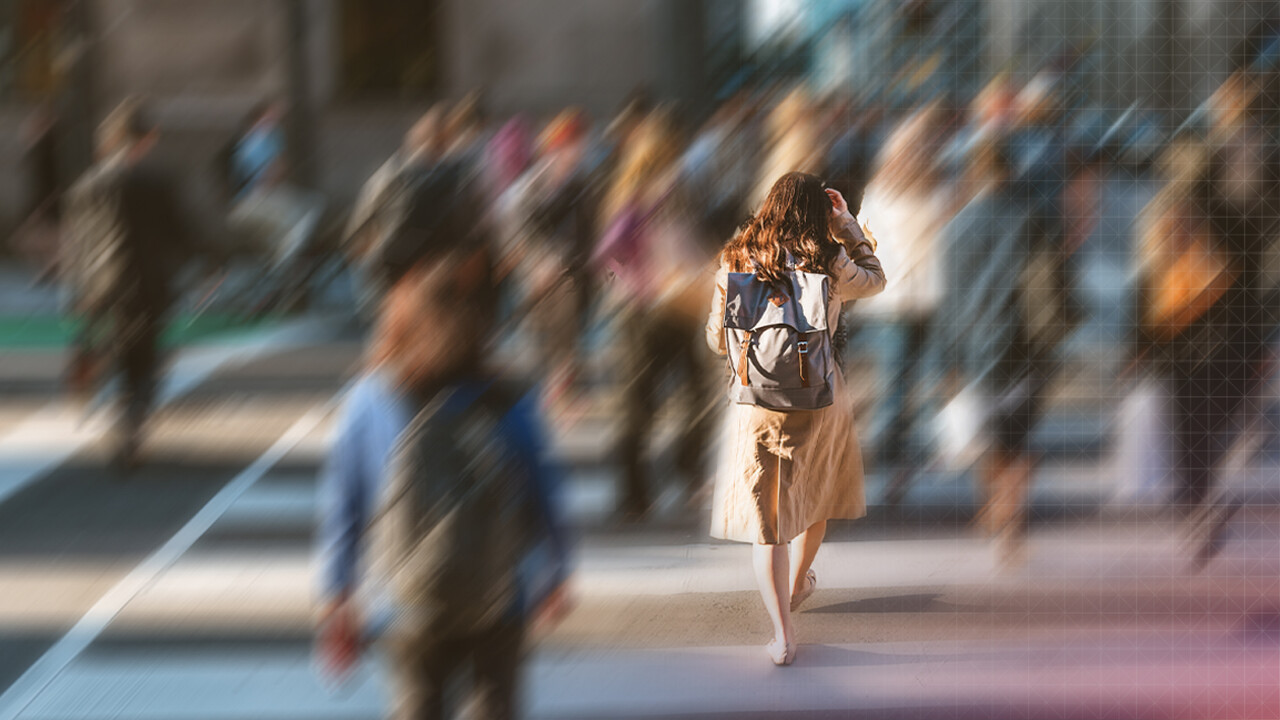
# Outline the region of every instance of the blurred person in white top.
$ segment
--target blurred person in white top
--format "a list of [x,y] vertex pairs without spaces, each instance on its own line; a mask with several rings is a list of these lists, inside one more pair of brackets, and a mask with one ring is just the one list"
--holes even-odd
[[879,255],[886,274],[896,280],[880,295],[858,303],[853,312],[878,330],[878,365],[884,381],[877,386],[884,388],[876,415],[874,436],[880,462],[895,471],[885,499],[890,504],[900,500],[914,471],[921,465],[922,451],[912,439],[911,430],[920,410],[922,387],[929,375],[925,344],[929,326],[943,296],[942,278],[937,245],[939,232],[950,218],[954,207],[954,194],[939,160],[947,127],[947,115],[941,104],[934,102],[909,115],[891,133],[877,161],[877,168],[867,187],[862,206],[862,216],[875,233],[895,238],[893,245],[884,247]]

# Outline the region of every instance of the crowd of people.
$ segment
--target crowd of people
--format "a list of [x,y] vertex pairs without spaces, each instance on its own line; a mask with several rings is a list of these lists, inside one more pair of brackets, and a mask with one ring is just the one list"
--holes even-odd
[[[934,418],[959,418],[984,502],[975,520],[1014,562],[1022,551],[1036,454],[1031,435],[1045,409],[1064,344],[1084,321],[1077,254],[1096,226],[1110,147],[1077,129],[1075,110],[1056,79],[1042,74],[1019,86],[1000,77],[967,106],[935,100],[897,111],[804,91],[741,93],[723,102],[702,126],[690,127],[676,109],[636,96],[605,126],[572,107],[539,126],[526,115],[487,124],[476,97],[430,109],[409,130],[400,149],[369,179],[352,209],[340,250],[357,286],[356,305],[373,326],[370,361],[347,402],[324,479],[325,647],[332,664],[344,666],[359,643],[355,605],[359,559],[372,527],[398,611],[461,613],[448,633],[426,616],[394,644],[403,717],[435,717],[456,656],[474,659],[483,704],[495,718],[514,713],[517,652],[530,620],[562,611],[566,548],[554,470],[544,459],[546,423],[573,424],[600,411],[601,396],[617,405],[618,520],[631,523],[653,517],[656,496],[671,489],[698,511],[710,504],[713,536],[756,544],[756,572],[776,636],[767,649],[775,664],[791,664],[797,649],[789,614],[817,587],[812,565],[829,520],[866,514],[861,426],[874,464],[891,478],[885,500],[897,503],[950,441]],[[1274,73],[1247,67],[1235,72],[1207,104],[1209,122],[1174,132],[1159,165],[1163,188],[1138,221],[1130,372],[1158,379],[1169,397],[1173,506],[1194,517],[1219,509],[1220,466],[1245,423],[1261,414],[1276,321],[1276,203],[1280,201],[1280,94]],[[70,189],[58,217],[64,226],[60,270],[85,327],[71,377],[87,377],[103,355],[119,366],[125,383],[120,461],[135,464],[158,370],[157,348],[179,263],[196,254],[167,178],[148,161],[156,135],[141,106],[126,103],[103,124],[96,165]],[[281,181],[279,110],[269,105],[256,114],[224,156],[230,217],[289,246],[311,235],[324,202]],[[653,450],[666,406],[677,434],[669,462]],[[511,569],[474,582],[459,558]],[[440,478],[464,477],[480,490],[456,499]],[[797,394],[777,391],[788,367],[799,372]],[[768,344],[779,326],[815,335]],[[541,565],[518,560],[532,545],[548,549]]]

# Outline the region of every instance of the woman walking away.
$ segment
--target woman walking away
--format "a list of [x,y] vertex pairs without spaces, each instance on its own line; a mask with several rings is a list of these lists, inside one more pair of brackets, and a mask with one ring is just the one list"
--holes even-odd
[[776,180],[761,209],[724,248],[706,331],[709,346],[729,359],[731,400],[717,471],[711,533],[716,538],[754,543],[753,562],[764,603],[773,624],[774,638],[765,648],[775,664],[791,664],[798,650],[790,616],[816,589],[816,575],[810,570],[830,518],[859,518],[866,514],[862,459],[855,428],[852,402],[844,390],[844,380],[830,356],[831,338],[843,302],[875,295],[885,288],[885,276],[874,253],[876,243],[859,228],[843,197],[813,175],[791,172]]

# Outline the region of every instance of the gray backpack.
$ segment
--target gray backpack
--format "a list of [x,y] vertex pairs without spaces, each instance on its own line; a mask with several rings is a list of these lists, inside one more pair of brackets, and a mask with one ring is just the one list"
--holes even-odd
[[728,273],[724,323],[729,366],[732,371],[728,397],[735,402],[781,411],[818,409],[833,404],[833,375],[835,368],[831,334],[828,328],[830,278],[825,274],[803,272],[793,269],[786,274],[782,284],[774,285],[761,280],[753,273]]
[[95,165],[68,191],[64,241],[61,251],[63,276],[73,295],[76,311],[94,313],[131,299],[138,289],[138,279],[131,260],[128,234],[123,209],[124,167],[115,163]]
[[519,593],[518,568],[533,539],[536,528],[536,506],[530,492],[529,467],[513,443],[503,434],[503,420],[520,396],[495,384],[482,391],[478,398],[465,398],[466,390],[445,390],[416,416],[400,438],[392,459],[389,481],[371,528],[374,556],[403,620],[419,631],[445,635],[464,634],[491,627],[518,607]]

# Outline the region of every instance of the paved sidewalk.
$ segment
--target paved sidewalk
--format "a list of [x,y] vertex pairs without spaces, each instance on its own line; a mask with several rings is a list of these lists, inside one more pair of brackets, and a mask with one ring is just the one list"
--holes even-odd
[[[1091,718],[1264,718],[1280,709],[1280,636],[1263,599],[1280,597],[1280,524],[1276,512],[1260,511],[1241,526],[1237,543],[1203,573],[1189,573],[1176,526],[1162,521],[1098,522],[1035,531],[1025,566],[1001,569],[989,544],[955,537],[828,543],[818,561],[821,589],[797,620],[802,637],[834,622],[856,631],[861,613],[903,612],[944,630],[917,641],[806,642],[794,667],[772,668],[759,646],[708,640],[705,633],[672,643],[639,630],[628,634],[617,621],[642,610],[669,626],[715,615],[714,605],[754,593],[747,546],[721,543],[588,545],[579,553],[579,614],[543,641],[527,669],[529,713],[532,718],[837,717],[850,710],[884,717]],[[306,552],[229,552],[197,546],[145,589],[115,620],[118,638],[89,647],[16,717],[31,720],[223,720],[381,717],[384,707],[383,670],[375,659],[343,688],[328,688],[313,667],[305,629],[310,610],[310,558]],[[242,496],[211,529],[269,522],[265,494]],[[597,631],[588,645],[575,641],[574,627],[609,626],[612,611],[615,633]],[[222,640],[209,626],[258,635],[259,639]],[[901,606],[875,610],[869,600],[847,603],[849,597],[884,598]],[[182,641],[181,627],[202,627],[206,641]],[[265,479],[267,489],[297,480],[278,475]],[[126,640],[149,629],[160,634],[153,640]],[[746,615],[735,626],[759,619]]]

